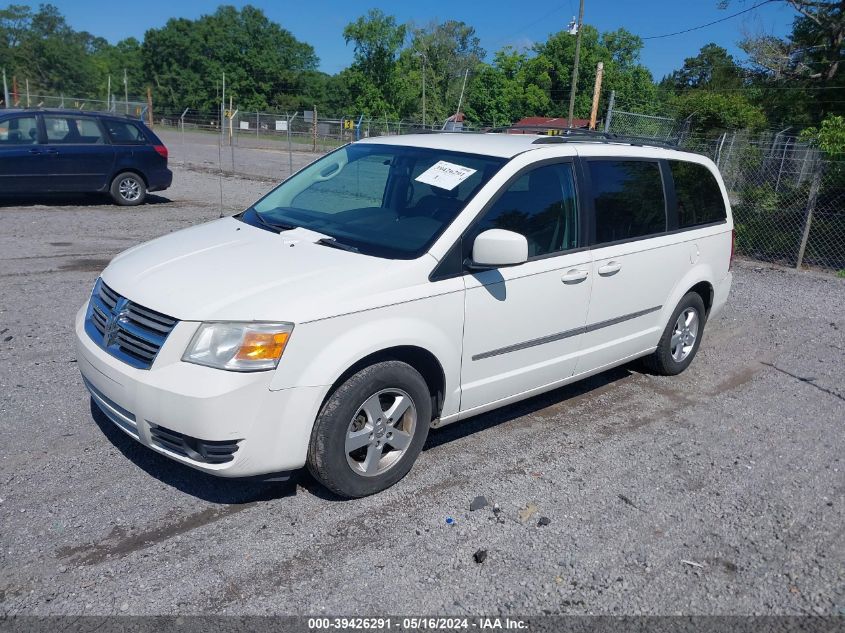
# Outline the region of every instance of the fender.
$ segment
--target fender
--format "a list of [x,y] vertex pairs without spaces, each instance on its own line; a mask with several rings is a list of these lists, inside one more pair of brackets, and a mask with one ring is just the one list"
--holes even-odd
[[451,280],[461,287],[458,291],[387,307],[296,325],[289,345],[270,383],[271,391],[295,387],[324,387],[326,392],[348,368],[367,356],[397,346],[415,346],[429,351],[438,361],[443,369],[445,380],[443,415],[448,415],[458,410],[460,402],[460,372],[464,311],[463,284],[461,280]]
[[698,283],[706,282],[715,290],[728,273],[728,267],[730,255],[729,248],[730,241],[723,238],[723,232],[704,236],[690,241],[702,252],[697,262],[685,273],[675,285],[661,311],[661,319],[665,326],[683,296]]

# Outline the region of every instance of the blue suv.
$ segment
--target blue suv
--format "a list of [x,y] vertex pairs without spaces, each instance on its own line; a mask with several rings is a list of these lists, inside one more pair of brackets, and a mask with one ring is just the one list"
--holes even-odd
[[143,202],[148,191],[162,191],[171,185],[172,173],[167,167],[168,151],[159,138],[141,121],[120,115],[59,109],[17,110],[0,110],[0,193],[89,192],[108,192],[117,204],[124,205],[137,205]]

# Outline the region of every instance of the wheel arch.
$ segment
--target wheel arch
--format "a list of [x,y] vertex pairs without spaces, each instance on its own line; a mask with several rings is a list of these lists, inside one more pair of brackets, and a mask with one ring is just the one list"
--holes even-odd
[[111,187],[118,176],[124,173],[131,173],[135,174],[141,178],[144,182],[145,187],[149,187],[149,181],[145,173],[136,167],[125,167],[116,169],[111,176],[108,182],[108,187],[111,188]]
[[684,294],[685,295],[690,292],[694,292],[700,295],[705,307],[705,317],[709,316],[713,304],[714,296],[714,286],[708,281],[700,281],[687,290]]
[[431,397],[432,420],[440,416],[445,396],[446,380],[444,368],[439,360],[431,351],[416,345],[397,345],[373,352],[361,358],[346,369],[340,375],[328,389],[320,406],[320,410],[333,392],[350,377],[364,368],[383,361],[392,360],[404,362],[419,372],[428,386]]
[[702,262],[688,271],[676,284],[661,311],[661,321],[665,325],[683,297],[690,292],[695,292],[701,296],[705,306],[705,320],[709,314],[713,304],[715,296],[714,284],[712,280],[716,278],[715,272],[710,265]]

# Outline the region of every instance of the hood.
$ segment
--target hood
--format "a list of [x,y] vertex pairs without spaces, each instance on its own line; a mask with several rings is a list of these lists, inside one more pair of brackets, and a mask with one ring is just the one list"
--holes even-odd
[[224,218],[164,236],[132,248],[114,258],[102,275],[105,282],[120,294],[141,305],[181,320],[258,320],[302,322],[365,309],[403,299],[402,292],[418,275],[425,279],[435,261],[428,254],[419,260],[387,260],[315,244],[323,235],[301,228],[275,233],[251,226],[233,218]]

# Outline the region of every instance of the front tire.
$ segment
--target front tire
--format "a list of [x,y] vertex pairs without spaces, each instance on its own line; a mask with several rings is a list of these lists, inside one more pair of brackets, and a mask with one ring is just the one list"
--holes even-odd
[[116,203],[122,206],[134,206],[139,205],[144,202],[146,195],[146,185],[142,177],[137,174],[132,172],[124,172],[117,175],[113,180],[110,189],[111,196]]
[[425,442],[431,420],[431,397],[426,382],[414,368],[400,361],[384,361],[365,368],[350,377],[329,396],[316,420],[310,440],[307,463],[308,469],[319,482],[338,495],[350,498],[364,497],[384,490],[402,479],[411,469]]
[[650,356],[643,359],[645,366],[653,373],[667,376],[680,374],[690,365],[700,345],[706,319],[706,312],[703,300],[697,292],[689,292],[681,300],[670,318],[658,344],[656,351]]

